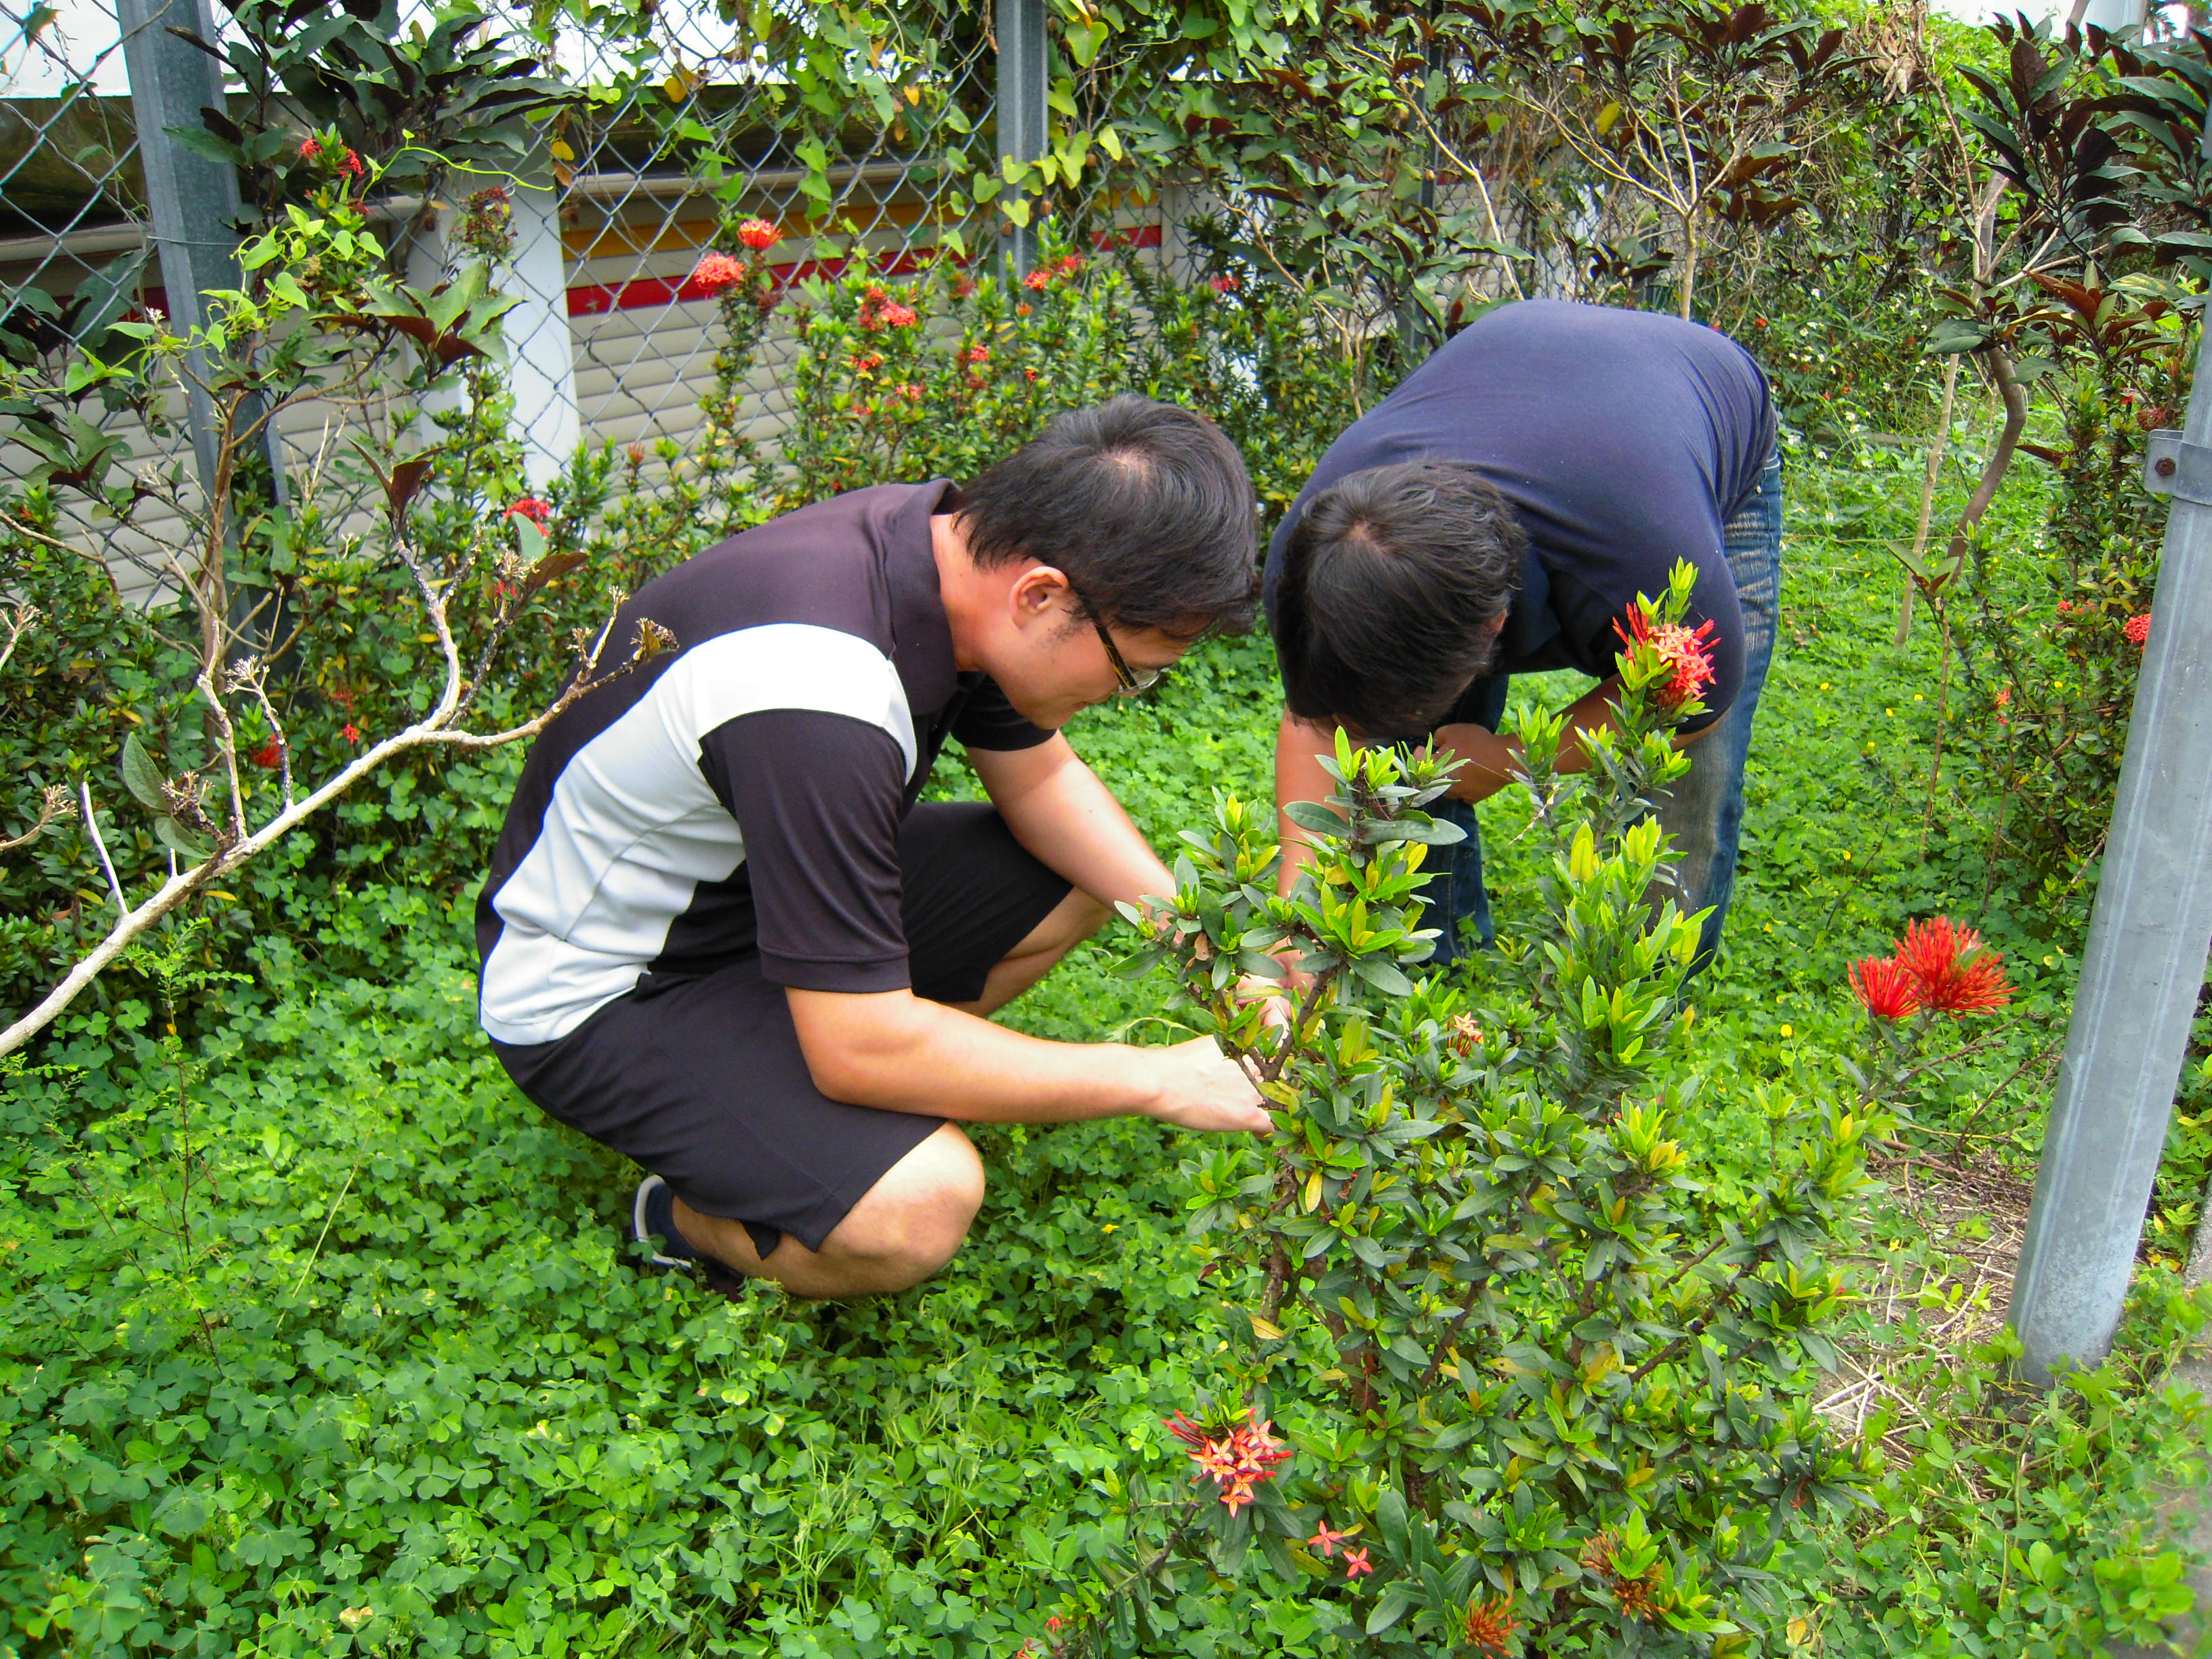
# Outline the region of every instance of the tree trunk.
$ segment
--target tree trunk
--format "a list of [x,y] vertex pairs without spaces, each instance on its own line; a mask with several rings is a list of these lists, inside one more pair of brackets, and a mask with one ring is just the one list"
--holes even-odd
[[1901,647],[1907,642],[1911,625],[1917,579],[1915,574],[1926,547],[1930,525],[1934,495],[1944,453],[1949,438],[1960,361],[1956,354],[1948,356],[1938,429],[1932,442],[1923,484],[1916,527],[1894,637],[1895,645]]
[[1684,249],[1680,276],[1678,314],[1685,320],[1693,319],[1693,298],[1698,264],[1699,246],[1696,211],[1693,208],[1681,216]]

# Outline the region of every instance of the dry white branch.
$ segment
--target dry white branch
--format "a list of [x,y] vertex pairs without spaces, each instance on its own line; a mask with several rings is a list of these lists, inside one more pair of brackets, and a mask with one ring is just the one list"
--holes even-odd
[[129,907],[104,840],[100,832],[88,780],[81,780],[80,787],[82,796],[83,820],[97,852],[119,915],[127,915]]
[[92,819],[88,787],[85,793],[86,815],[121,915],[109,932],[38,1005],[0,1034],[0,1057],[12,1053],[50,1024],[102,972],[145,933],[211,883],[264,851],[383,763],[410,750],[431,746],[485,750],[532,737],[576,701],[659,653],[670,641],[665,631],[648,621],[640,623],[638,646],[624,661],[603,674],[597,671],[613,623],[604,625],[565,691],[533,719],[495,732],[475,733],[451,727],[467,692],[439,596],[410,550],[404,556],[430,596],[428,606],[445,649],[447,672],[441,696],[432,710],[416,723],[373,745],[308,794],[288,804],[258,830],[223,841],[208,858],[172,874],[155,892],[134,908],[130,905]]

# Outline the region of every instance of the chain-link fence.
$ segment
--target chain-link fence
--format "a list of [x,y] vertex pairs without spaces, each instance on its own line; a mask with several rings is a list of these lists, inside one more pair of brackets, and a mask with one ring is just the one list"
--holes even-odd
[[[101,340],[112,323],[146,305],[161,303],[159,272],[150,263],[150,216],[125,61],[125,27],[111,0],[65,0],[64,4],[32,4],[22,16],[0,10],[0,350],[51,385],[64,382],[70,362]],[[140,465],[173,457],[189,445],[180,425],[154,430],[137,414],[106,410],[96,398],[78,403],[74,421],[64,422],[40,449],[19,441],[0,454],[0,477],[21,477],[35,470],[65,479],[86,465],[125,450]],[[65,488],[55,493],[66,535],[104,556],[126,589],[148,586],[155,538],[95,512]]]
[[[698,434],[720,336],[715,300],[690,278],[700,258],[745,218],[768,220],[783,234],[769,258],[780,288],[841,270],[857,248],[890,275],[909,270],[933,248],[972,260],[1028,256],[1031,237],[971,193],[974,179],[1007,155],[1036,155],[1049,140],[1042,0],[928,0],[902,9],[896,41],[834,40],[847,106],[825,116],[799,51],[769,52],[717,8],[698,3],[642,9],[623,34],[593,34],[565,21],[545,50],[550,69],[593,95],[551,129],[512,194],[518,242],[504,281],[523,301],[505,320],[516,422],[532,481],[548,480],[583,446],[641,447],[649,484],[663,454],[682,454]],[[165,168],[140,165],[141,128],[149,120],[173,125],[220,92],[148,84],[165,72],[136,39],[167,39],[175,21],[215,33],[205,0],[61,0],[0,21],[0,347],[54,386],[117,319],[154,307],[188,323],[169,289],[218,285],[175,252],[158,228]],[[129,463],[196,489],[191,410],[110,411],[81,399],[75,449],[58,456],[19,440],[0,450],[0,482],[42,475],[65,485],[100,442],[126,447]],[[149,497],[120,516],[64,488],[52,492],[66,535],[104,557],[127,593],[157,591],[184,528],[178,509]],[[787,416],[785,379],[797,342],[787,313],[778,313],[760,343],[745,386],[749,436],[771,453]],[[1158,199],[1097,179],[1070,207],[1082,234],[1158,247],[1163,222]],[[309,402],[283,411],[272,449],[280,476],[313,479],[359,412]],[[420,216],[407,206],[411,273],[434,275],[459,203]]]

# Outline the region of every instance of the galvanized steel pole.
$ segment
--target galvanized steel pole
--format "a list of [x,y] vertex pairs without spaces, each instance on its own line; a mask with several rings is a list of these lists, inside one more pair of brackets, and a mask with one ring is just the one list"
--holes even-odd
[[2145,463],[2147,487],[2173,497],[2148,638],[2056,1100],[2051,1111],[2008,1317],[2025,1346],[2020,1370],[2028,1381],[2046,1385],[2063,1364],[2094,1364],[2106,1354],[2119,1320],[2212,940],[2212,329],[2203,329],[2185,429],[2152,434]]
[[[1003,161],[1033,163],[1045,156],[1048,143],[1048,56],[1044,0],[996,0],[995,27],[998,47],[995,112],[999,154]],[[1011,227],[1012,234],[1005,239],[1009,280],[1019,281],[1036,264],[1038,240],[1035,212],[1037,204],[1032,192],[1024,191],[1031,199],[1032,213],[1027,224]]]
[[[238,288],[237,227],[243,210],[234,169],[188,149],[167,135],[169,128],[202,129],[202,108],[225,109],[223,64],[173,32],[184,29],[212,44],[217,37],[209,0],[120,0],[118,9],[154,240],[173,331],[183,336],[205,321],[201,295],[206,289]],[[205,392],[194,388],[189,392],[187,418],[203,487],[214,488],[218,438],[213,406]],[[190,362],[196,378],[204,378],[196,353]]]

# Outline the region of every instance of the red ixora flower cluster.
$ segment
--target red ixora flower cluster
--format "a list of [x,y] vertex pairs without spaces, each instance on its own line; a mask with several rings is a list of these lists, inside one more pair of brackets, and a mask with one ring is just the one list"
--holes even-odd
[[1693,629],[1680,624],[1654,624],[1640,604],[1630,611],[1626,626],[1616,621],[1615,633],[1630,650],[1646,644],[1654,647],[1672,672],[1668,679],[1653,688],[1652,696],[1662,706],[1677,708],[1696,698],[1715,677],[1711,647],[1717,628],[1710,620]]
[[2130,617],[2124,624],[2124,629],[2128,639],[2140,649],[2146,646],[2151,623],[2151,613],[2146,612],[2142,614]]
[[[340,146],[335,163],[336,170],[343,177],[358,179],[367,177],[368,168],[362,158],[351,148]],[[319,138],[310,136],[302,142],[298,151],[299,160],[308,161],[326,160],[330,153]]]
[[1960,927],[1944,916],[1909,924],[1891,959],[1869,958],[1851,963],[1848,971],[1851,989],[1873,1016],[1889,1022],[1904,1018],[1922,1009],[1957,1018],[2005,1006],[2012,994],[1999,954],[1985,946],[1977,930]]
[[1214,1436],[1179,1412],[1162,1422],[1186,1448],[1192,1461],[1222,1488],[1219,1502],[1233,1515],[1254,1501],[1253,1486],[1274,1477],[1279,1465],[1291,1458],[1291,1450],[1273,1437],[1269,1423],[1248,1409],[1247,1420]]
[[709,297],[716,297],[743,280],[747,270],[740,260],[726,253],[714,252],[702,256],[684,286],[702,290]]
[[872,332],[885,328],[904,328],[915,326],[919,320],[919,314],[912,307],[891,299],[881,287],[871,284],[864,292],[858,320],[862,329]]
[[283,757],[281,747],[273,738],[263,746],[251,754],[249,758],[252,763],[264,769],[273,769],[280,766]]
[[1208,286],[1218,295],[1228,295],[1237,291],[1241,286],[1240,279],[1232,274],[1221,274],[1208,278]]
[[782,239],[782,232],[775,224],[758,218],[744,221],[738,228],[737,237],[743,246],[755,252],[765,252]]
[[549,503],[533,496],[526,496],[517,500],[506,509],[507,516],[526,518],[543,531],[549,524],[552,510]]
[[962,361],[971,365],[980,364],[988,362],[991,355],[988,348],[979,344],[968,347],[962,355]]

